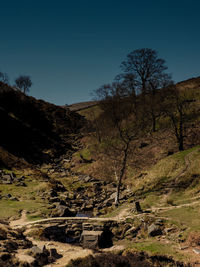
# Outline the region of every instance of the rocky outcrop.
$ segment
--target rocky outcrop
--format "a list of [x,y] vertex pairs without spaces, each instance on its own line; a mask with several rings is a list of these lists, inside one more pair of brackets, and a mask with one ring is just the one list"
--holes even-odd
[[[112,209],[115,208],[114,204],[116,193],[116,183],[106,183],[105,181],[101,181],[89,176],[77,174],[79,180],[73,182],[74,190],[69,191],[64,187],[60,181],[56,182],[52,185],[52,189],[48,192],[46,194],[47,201],[51,204],[51,217],[70,216],[76,216],[76,214],[80,214],[88,216],[97,216],[108,213],[108,208]],[[122,187],[120,197],[121,204],[122,203],[132,196],[132,192],[124,187]],[[84,185],[87,183],[87,186]]]
[[22,230],[17,229],[13,230],[5,221],[1,221],[0,224],[0,266],[10,267],[17,266],[24,266],[29,267],[42,266],[46,264],[50,263],[56,260],[61,255],[58,255],[55,249],[51,250],[47,250],[45,247],[41,248],[37,247],[38,246],[33,246],[32,242],[25,237]]

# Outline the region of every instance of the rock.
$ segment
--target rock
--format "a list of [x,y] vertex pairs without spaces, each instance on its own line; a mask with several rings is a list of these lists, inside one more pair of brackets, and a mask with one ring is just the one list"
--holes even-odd
[[39,254],[43,253],[43,250],[38,247],[39,246],[34,245],[30,250],[31,254],[35,257],[38,253]]
[[135,206],[136,212],[142,212],[142,211],[139,201],[135,201]]
[[83,223],[82,225],[83,231],[92,231],[93,229],[93,224],[89,223]]
[[49,193],[50,196],[53,197],[57,197],[58,196],[57,192],[53,189],[51,189]]
[[83,231],[81,237],[81,241],[83,245],[84,248],[96,249],[99,248],[99,244],[101,237],[103,233],[103,231]]
[[154,237],[155,236],[162,235],[162,231],[160,227],[157,225],[155,225],[154,223],[152,224],[148,227],[148,235]]
[[200,254],[200,249],[194,248],[193,251],[194,253],[199,254]]
[[179,250],[184,250],[189,248],[189,246],[184,246],[179,248],[181,249]]
[[21,181],[17,183],[16,186],[21,186],[26,187],[28,185],[24,184],[26,183]]
[[31,256],[21,252],[20,254],[16,254],[16,257],[19,262],[19,266],[22,267],[24,267],[31,266],[31,267],[36,265],[36,263],[35,258]]
[[76,214],[73,212],[67,207],[63,205],[60,205],[60,203],[54,211],[53,210],[53,214],[54,216],[52,217],[74,217]]
[[60,199],[57,197],[51,197],[47,200],[51,203],[60,202]]
[[7,232],[4,228],[0,226],[0,240],[5,240],[7,237]]
[[60,200],[60,205],[65,206],[66,206],[66,202],[64,200]]
[[155,222],[156,225],[158,225],[162,226],[163,224],[163,220],[161,219],[157,219]]
[[71,200],[75,199],[75,194],[71,193],[72,192],[67,192],[66,196],[66,200]]
[[11,194],[7,194],[3,196],[6,198],[11,198],[13,196]]
[[10,200],[15,201],[19,201],[19,199],[15,197],[10,197]]
[[125,236],[126,236],[130,235],[135,237],[137,234],[137,232],[141,229],[138,227],[132,226],[134,227],[132,227],[126,231]]
[[2,252],[1,254],[0,252],[0,260],[2,260],[4,262],[10,259],[11,257],[10,253],[6,252]]
[[11,251],[19,249],[18,248],[18,243],[11,239],[9,239],[5,241],[4,245],[6,249],[7,252],[11,252]]
[[168,233],[174,231],[176,229],[173,227],[169,227],[171,228],[165,228],[164,231],[167,235]]
[[50,251],[50,257],[53,261],[62,257],[62,255],[58,254],[56,249],[55,248],[51,248]]

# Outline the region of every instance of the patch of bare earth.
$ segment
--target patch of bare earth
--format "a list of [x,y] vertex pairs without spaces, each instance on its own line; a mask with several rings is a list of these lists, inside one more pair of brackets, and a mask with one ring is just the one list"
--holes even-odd
[[9,223],[12,228],[22,227],[27,221],[26,214],[27,214],[26,210],[24,210],[21,212],[21,216],[20,218],[16,220],[10,221],[10,223]]
[[85,249],[79,246],[76,246],[65,243],[62,243],[54,241],[43,241],[35,240],[30,238],[30,239],[34,245],[36,245],[39,247],[41,247],[45,245],[46,248],[49,249],[55,248],[56,249],[58,254],[62,255],[62,257],[58,259],[53,263],[44,266],[47,266],[45,267],[57,266],[62,267],[67,265],[70,261],[70,260],[82,257],[85,257],[93,254],[92,250],[88,249]]

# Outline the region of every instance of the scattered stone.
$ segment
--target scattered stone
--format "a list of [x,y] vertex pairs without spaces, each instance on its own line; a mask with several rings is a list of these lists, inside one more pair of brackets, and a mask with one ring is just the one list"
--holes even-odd
[[63,205],[60,205],[60,203],[54,211],[54,216],[52,217],[74,217],[76,214],[73,212],[67,207]]
[[189,246],[184,246],[179,248],[181,249],[179,250],[184,250],[189,248]]
[[15,197],[10,197],[10,200],[13,201],[19,201],[19,199]]
[[38,254],[44,253],[42,252],[44,251],[37,246],[35,244],[30,250],[31,254],[34,256],[36,256]]
[[162,235],[162,231],[160,227],[157,225],[155,225],[154,223],[152,224],[148,227],[148,235],[154,237],[155,236]]
[[132,235],[130,236],[135,237],[140,229],[140,227],[136,227],[134,226],[132,227],[126,231],[125,236]]
[[193,252],[199,255],[200,253],[200,249],[195,248],[194,247]]

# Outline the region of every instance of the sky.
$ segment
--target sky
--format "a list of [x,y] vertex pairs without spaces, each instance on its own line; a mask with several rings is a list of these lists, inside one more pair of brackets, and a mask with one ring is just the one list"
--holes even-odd
[[59,105],[68,104],[90,100],[92,91],[104,84],[112,82],[115,76],[121,72],[120,67],[121,63],[132,50],[143,48],[151,48],[157,51],[160,58],[165,59],[168,67],[168,71],[176,82],[190,78],[200,76],[200,0],[91,0],[0,0],[0,8],[1,12],[0,19],[0,71],[5,72],[9,75],[11,85],[19,75],[30,75],[33,83],[29,95]]

